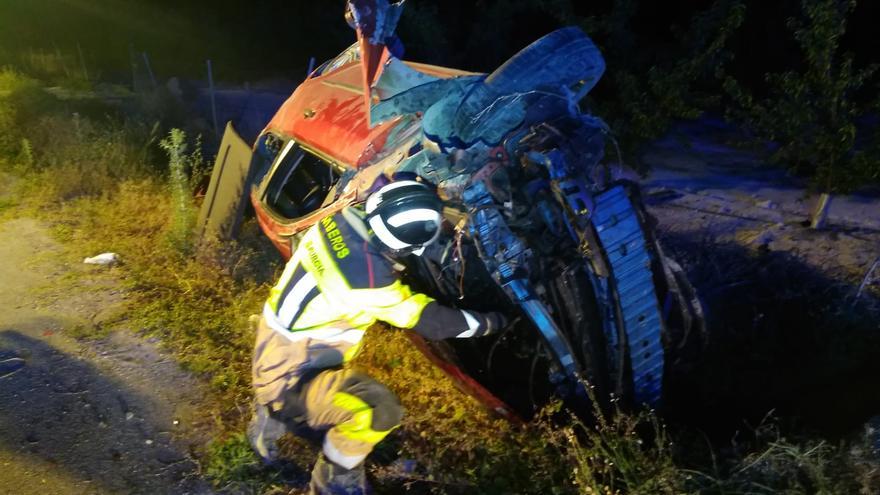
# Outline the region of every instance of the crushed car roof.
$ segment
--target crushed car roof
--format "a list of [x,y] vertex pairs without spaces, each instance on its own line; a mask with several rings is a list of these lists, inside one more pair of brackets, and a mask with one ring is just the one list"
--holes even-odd
[[[360,62],[351,62],[329,73],[309,78],[295,90],[268,125],[266,130],[293,139],[317,152],[326,158],[345,166],[356,168],[368,163],[382,150],[389,135],[403,120],[397,118],[371,128],[368,124]],[[412,69],[439,78],[474,75],[470,72],[418,63],[404,62]]]

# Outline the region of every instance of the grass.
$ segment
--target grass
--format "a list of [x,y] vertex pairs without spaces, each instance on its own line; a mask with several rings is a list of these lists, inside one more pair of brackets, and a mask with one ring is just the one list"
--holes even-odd
[[18,204],[15,200],[7,198],[3,198],[5,199],[0,199],[0,215],[2,215],[4,211],[14,209]]
[[239,488],[248,488],[252,490],[257,490],[272,481],[266,479],[260,462],[253,453],[244,433],[237,433],[222,440],[216,440],[209,444],[206,457],[207,461],[204,467],[204,473],[213,480],[219,480],[228,487],[235,486]]
[[[163,147],[171,153],[172,171],[160,146],[161,126],[94,111],[93,102],[82,108],[74,101],[58,101],[40,89],[39,83],[7,70],[0,73],[0,125],[0,169],[18,176],[16,195],[0,204],[0,214],[34,215],[49,223],[66,248],[59,256],[81,258],[82,253],[117,252],[124,263],[118,268],[130,302],[126,325],[159,337],[185,367],[209,381],[214,395],[204,412],[217,423],[217,438],[202,451],[203,472],[220,487],[255,493],[287,493],[286,482],[303,485],[304,472],[282,473],[260,467],[241,433],[249,414],[252,331],[247,318],[258,311],[282,264],[253,221],[245,225],[240,243],[195,251],[186,235],[195,207],[187,194],[199,180],[191,175],[201,160],[185,149],[193,143],[182,133],[170,134]],[[787,439],[770,423],[720,451],[684,427],[667,428],[652,412],[631,414],[615,411],[599,418],[594,425],[583,424],[553,403],[531,423],[521,425],[500,420],[456,389],[455,385],[412,346],[402,331],[380,326],[372,329],[355,364],[395,391],[408,411],[403,424],[374,453],[369,467],[380,493],[415,493],[656,494],[857,493],[877,486],[877,468],[865,446],[856,442],[834,444],[815,438]],[[306,472],[318,449],[303,439],[286,439],[283,452]],[[78,328],[77,337],[96,337],[105,329]]]
[[92,81],[99,75],[94,70],[90,71],[80,51],[76,47],[63,53],[61,50],[31,49],[17,52],[13,54],[5,53],[0,46],[0,59],[16,66],[53,86],[62,86],[69,89],[84,90],[90,89]]

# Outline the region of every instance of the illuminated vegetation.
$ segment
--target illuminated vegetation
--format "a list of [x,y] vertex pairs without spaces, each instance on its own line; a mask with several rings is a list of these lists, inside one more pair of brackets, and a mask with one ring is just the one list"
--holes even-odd
[[[736,104],[729,115],[755,133],[757,138],[772,142],[775,146],[770,160],[808,178],[812,187],[822,193],[846,193],[880,181],[880,131],[867,132],[865,122],[880,109],[880,98],[876,97],[878,63],[858,68],[853,54],[845,52],[841,46],[847,24],[856,6],[856,0],[802,0],[801,16],[790,18],[787,24],[802,54],[803,68],[768,74],[765,78],[770,91],[766,97],[756,97],[730,76],[725,79],[724,88]],[[812,223],[815,228],[823,224],[828,202],[813,215]]]
[[[10,71],[0,71],[0,170],[21,176],[15,204],[0,205],[1,215],[30,214],[48,221],[67,248],[58,255],[74,260],[89,252],[118,251],[129,297],[128,325],[159,337],[186,367],[212,384],[214,400],[204,411],[218,424],[219,436],[204,452],[204,470],[218,485],[271,493],[285,493],[282,476],[258,466],[240,434],[249,415],[251,330],[247,317],[258,312],[281,262],[252,222],[245,226],[241,244],[218,247],[196,256],[181,248],[180,225],[186,225],[193,205],[181,205],[180,190],[193,190],[190,173],[199,160],[183,150],[186,138],[178,132],[166,144],[182,167],[170,172],[160,143],[165,131],[92,101],[62,101],[45,92],[39,83]],[[819,440],[786,440],[770,424],[717,459],[687,430],[666,428],[652,413],[607,415],[593,426],[581,424],[553,405],[531,423],[519,425],[499,420],[461,392],[409,344],[400,330],[373,328],[357,364],[398,393],[408,412],[404,424],[376,451],[370,467],[380,490],[395,494],[407,488],[416,493],[622,493],[647,494],[710,493],[852,493],[877,487],[877,475],[862,445],[833,446]],[[303,468],[314,459],[314,446],[290,438],[285,452]]]

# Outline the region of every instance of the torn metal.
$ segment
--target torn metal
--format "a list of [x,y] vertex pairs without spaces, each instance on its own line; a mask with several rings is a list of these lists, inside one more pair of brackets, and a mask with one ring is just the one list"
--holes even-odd
[[[486,345],[460,342],[433,344],[419,341],[415,344],[470,392],[504,415],[533,410],[551,393],[561,396],[587,408],[593,392],[603,401],[613,397],[637,404],[661,406],[666,375],[683,340],[702,337],[700,304],[679,268],[662,255],[635,184],[608,181],[604,158],[608,128],[601,119],[581,109],[581,101],[604,75],[605,62],[598,48],[582,30],[573,27],[557,30],[530,44],[491,74],[477,74],[401,60],[402,46],[394,31],[404,4],[378,0],[350,0],[345,15],[357,32],[358,43],[314,71],[279,111],[254,146],[254,168],[257,178],[250,196],[261,225],[282,253],[289,254],[299,233],[326,214],[364,199],[372,190],[396,178],[415,177],[434,185],[445,202],[450,231],[420,258],[409,263],[411,282],[450,304],[507,311],[520,318],[521,325]],[[287,156],[307,156],[309,167],[288,164]],[[327,195],[323,202],[314,202],[314,191]],[[331,174],[321,178],[322,165]]]

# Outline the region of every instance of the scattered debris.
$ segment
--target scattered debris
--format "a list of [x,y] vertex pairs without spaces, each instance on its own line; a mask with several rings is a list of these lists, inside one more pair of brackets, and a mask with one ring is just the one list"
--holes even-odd
[[417,467],[417,461],[410,459],[399,459],[393,463],[393,467],[397,469],[399,472],[409,474],[415,472]]
[[832,196],[828,193],[822,192],[811,215],[809,224],[811,228],[818,230],[823,229],[826,225],[832,201]]
[[753,242],[760,246],[765,246],[769,247],[772,242],[776,240],[776,236],[774,232],[768,229],[763,231],[755,237]]
[[875,416],[868,421],[865,425],[865,435],[873,454],[876,455],[880,455],[880,416]]
[[0,379],[8,377],[16,373],[22,369],[25,364],[25,360],[20,358],[11,358],[4,360],[0,361]]
[[162,447],[156,450],[155,459],[163,464],[168,465],[178,463],[185,460],[186,456],[174,450],[169,448]]
[[873,283],[875,279],[880,280],[880,277],[875,277],[875,272],[880,264],[880,257],[878,257],[873,263],[866,273],[860,285],[856,295],[856,300],[858,300],[865,288]]
[[87,264],[98,265],[109,265],[117,263],[119,261],[119,257],[116,253],[108,252],[107,253],[103,253],[93,257],[89,257],[84,259],[83,263]]
[[92,324],[98,328],[104,328],[118,320],[120,316],[120,309],[116,307],[111,306],[109,307],[99,309],[91,318]]

